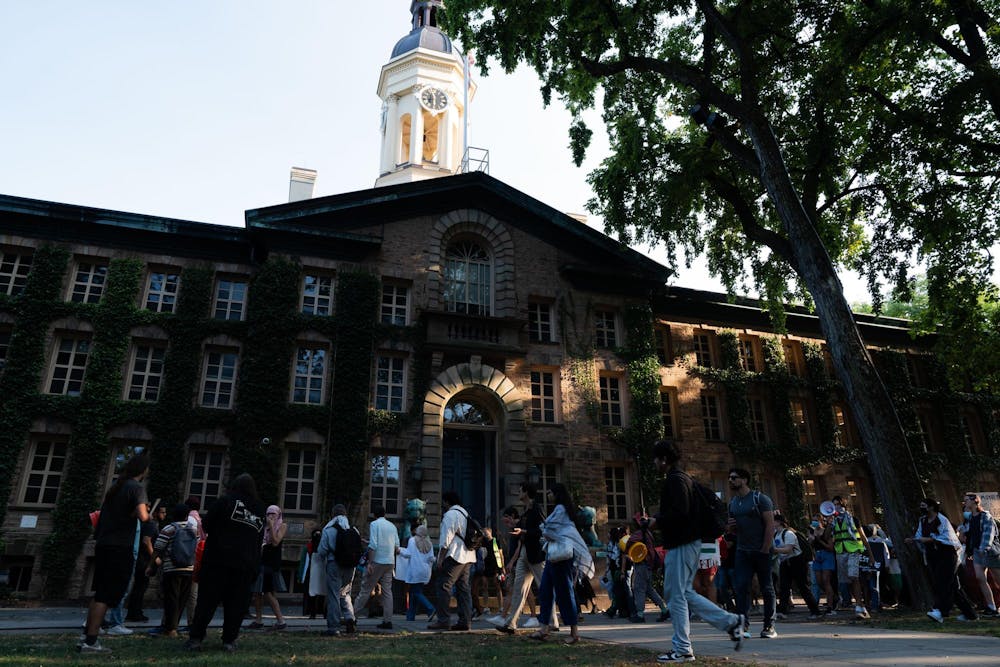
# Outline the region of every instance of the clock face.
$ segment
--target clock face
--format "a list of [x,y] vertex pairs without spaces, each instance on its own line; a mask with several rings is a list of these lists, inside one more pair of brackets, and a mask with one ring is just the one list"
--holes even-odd
[[446,93],[440,89],[429,87],[423,89],[420,94],[420,101],[422,105],[429,110],[436,111],[441,111],[448,105],[449,99]]

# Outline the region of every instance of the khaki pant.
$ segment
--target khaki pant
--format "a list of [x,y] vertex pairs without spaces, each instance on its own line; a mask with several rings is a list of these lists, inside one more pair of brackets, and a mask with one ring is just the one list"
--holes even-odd
[[[526,600],[533,580],[540,582],[544,566],[544,561],[534,564],[528,562],[526,551],[523,549],[515,565],[515,576],[511,591],[511,600],[509,612],[504,624],[516,629],[519,617]],[[551,627],[560,627],[553,612]]]
[[368,601],[376,585],[381,584],[381,601],[383,608],[383,622],[391,622],[393,610],[393,598],[392,587],[394,568],[394,564],[372,564],[367,567],[364,574],[359,595],[355,600],[353,606],[356,612],[360,611]]

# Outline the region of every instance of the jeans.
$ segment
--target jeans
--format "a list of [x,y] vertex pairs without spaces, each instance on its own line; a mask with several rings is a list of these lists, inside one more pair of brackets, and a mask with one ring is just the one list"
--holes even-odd
[[472,563],[460,563],[448,556],[442,565],[438,578],[436,594],[438,624],[450,625],[450,601],[454,587],[458,610],[458,626],[471,627],[472,605],[470,583],[470,576]]
[[383,609],[383,622],[391,622],[394,602],[392,588],[394,568],[394,564],[383,564],[371,563],[365,570],[359,594],[354,603],[354,608],[359,609],[364,607],[377,584],[381,584],[381,601]]
[[[511,593],[511,601],[508,614],[504,625],[515,628],[531,587],[533,579],[540,583],[544,568],[544,561],[532,564],[528,560],[526,552],[523,548],[521,553],[515,565],[515,573],[513,587]],[[553,614],[551,625],[555,627],[560,627],[556,618]]]
[[354,567],[345,567],[341,566],[331,559],[325,563],[327,609],[326,618],[328,630],[339,630],[342,619],[349,621],[354,621],[354,611],[350,595],[355,569]]
[[772,627],[775,619],[776,605],[776,598],[771,575],[771,559],[770,554],[757,551],[745,551],[737,550],[735,558],[734,579],[737,613],[747,616],[750,605],[750,593],[752,578],[756,573],[764,600],[764,615],[763,624],[765,628]]
[[573,588],[575,573],[572,559],[556,562],[546,561],[539,587],[540,622],[544,625],[551,624],[553,613],[553,602],[557,603],[563,623],[572,626],[577,625],[577,607]]
[[434,611],[434,607],[426,597],[423,592],[424,583],[409,583],[409,604],[406,617],[408,621],[414,621],[418,605],[427,610],[428,614]]
[[706,598],[696,593],[693,588],[693,580],[698,567],[701,545],[699,539],[690,543],[669,549],[664,559],[664,597],[668,603],[674,631],[672,641],[674,651],[686,655],[694,655],[689,635],[690,629],[689,608],[706,622],[719,630],[727,631],[738,622],[738,616],[727,612]]
[[652,570],[646,563],[638,563],[633,566],[632,588],[633,592],[635,615],[641,618],[644,618],[645,602],[647,597],[655,603],[661,610],[665,608],[664,601],[656,590],[651,586]]

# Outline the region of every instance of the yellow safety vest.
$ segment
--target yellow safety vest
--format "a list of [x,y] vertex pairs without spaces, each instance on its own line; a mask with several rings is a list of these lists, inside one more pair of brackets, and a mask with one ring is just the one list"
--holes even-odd
[[846,518],[835,518],[833,524],[833,530],[834,546],[836,553],[852,553],[864,551],[864,545],[861,539],[860,533],[854,525],[853,521],[848,514]]

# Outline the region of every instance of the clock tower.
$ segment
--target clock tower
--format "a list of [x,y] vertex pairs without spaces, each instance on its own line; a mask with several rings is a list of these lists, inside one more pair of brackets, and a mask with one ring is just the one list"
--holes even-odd
[[[422,180],[454,174],[460,172],[463,153],[463,128],[465,120],[465,58],[438,27],[438,14],[443,8],[443,0],[411,0],[410,12],[412,16],[411,31],[397,42],[387,63],[382,68],[376,93],[382,99],[380,173],[375,187]],[[468,100],[473,97],[476,88],[473,84],[468,92]]]

